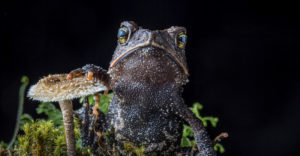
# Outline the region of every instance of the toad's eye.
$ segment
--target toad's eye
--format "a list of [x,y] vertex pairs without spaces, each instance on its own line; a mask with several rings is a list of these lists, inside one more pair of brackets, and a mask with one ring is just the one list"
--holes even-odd
[[123,26],[124,27],[119,28],[117,36],[118,38],[119,43],[121,44],[125,44],[129,37],[130,33],[130,31],[127,27]]
[[181,49],[185,48],[187,41],[187,37],[186,33],[182,31],[183,32],[178,33],[176,37],[176,41],[177,47]]

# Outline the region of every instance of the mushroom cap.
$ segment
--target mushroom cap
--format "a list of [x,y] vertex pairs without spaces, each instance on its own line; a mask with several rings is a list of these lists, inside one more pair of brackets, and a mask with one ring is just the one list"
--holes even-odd
[[27,95],[29,97],[34,100],[36,100],[46,102],[53,102],[67,100],[72,100],[72,99],[90,95],[107,89],[107,87],[101,83],[101,81],[96,79],[90,80],[84,75],[70,79],[69,81],[67,78],[67,74],[56,74],[54,75],[50,75],[41,79],[38,83],[30,87],[29,91]]

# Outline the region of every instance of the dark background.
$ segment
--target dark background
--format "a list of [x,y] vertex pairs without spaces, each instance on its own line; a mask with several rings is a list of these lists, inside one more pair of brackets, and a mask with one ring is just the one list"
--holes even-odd
[[[289,155],[299,155],[300,123],[300,101],[299,62],[300,42],[299,8],[297,4],[290,1],[193,1],[178,1],[174,0],[164,1],[159,0],[145,1],[102,1],[98,0],[70,1],[51,0],[47,1],[7,1],[0,1],[1,61],[0,123],[1,127],[0,140],[8,141],[12,134],[15,122],[18,100],[18,93],[21,75],[27,75],[30,79],[30,84],[34,84],[43,76],[56,73],[65,73],[89,63],[97,64],[107,69],[116,44],[116,34],[120,23],[124,20],[133,20],[145,28],[154,29],[163,29],[174,25],[185,26],[188,31],[188,43],[186,49],[188,63],[190,70],[190,82],[185,87],[184,96],[186,103],[190,105],[197,101],[204,105],[203,115],[219,116],[220,120],[217,129],[208,128],[209,133],[212,137],[223,131],[228,131],[231,137],[223,142],[226,149],[224,156],[235,155],[255,156],[266,155],[278,156]],[[35,109],[38,103],[27,100],[25,102],[25,112],[32,114],[36,117]]]

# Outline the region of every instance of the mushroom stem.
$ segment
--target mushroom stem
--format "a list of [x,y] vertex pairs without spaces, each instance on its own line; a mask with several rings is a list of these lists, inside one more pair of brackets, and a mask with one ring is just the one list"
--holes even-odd
[[72,101],[70,100],[62,100],[64,101],[59,101],[59,104],[62,112],[64,125],[65,131],[66,140],[67,148],[67,155],[70,156],[74,156],[76,155],[75,146],[75,140],[74,127],[73,114],[73,110]]

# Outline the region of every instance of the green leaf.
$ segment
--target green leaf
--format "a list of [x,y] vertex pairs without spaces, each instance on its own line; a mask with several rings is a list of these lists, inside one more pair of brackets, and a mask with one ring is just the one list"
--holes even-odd
[[196,104],[195,102],[191,108],[190,106],[190,110],[195,114],[198,119],[201,119],[200,112],[199,111],[203,109],[203,107],[200,103],[196,102]]
[[222,144],[218,143],[216,143],[214,147],[215,152],[216,151],[219,151],[221,154],[225,152],[225,149]]
[[84,98],[85,97],[81,97],[79,100],[79,101],[82,105]]
[[215,127],[216,127],[219,120],[217,117],[202,117],[201,120],[206,123],[206,125],[203,125],[206,127],[207,126],[207,122],[208,120],[214,128]]
[[20,123],[20,127],[22,127],[27,123],[32,123],[34,121],[31,115],[25,113],[21,115]]
[[[105,115],[108,112],[109,106],[113,96],[113,93],[110,93],[106,95],[100,94],[100,105],[99,107],[100,111],[104,113]],[[90,95],[89,94],[88,99],[90,105],[95,105],[94,96],[95,95]],[[82,96],[79,101],[81,103],[83,103],[84,98]]]
[[191,127],[187,125],[184,125],[183,134],[184,137],[193,137],[194,135],[193,131]]
[[106,96],[102,94],[99,96],[101,96],[100,99],[100,106],[99,106],[101,113],[102,111],[105,115],[108,111],[111,100],[113,96],[113,93],[110,93],[106,95]]
[[95,95],[90,95],[89,94],[88,99],[90,105],[95,105],[94,96]]
[[[89,104],[91,105],[95,105],[94,96],[95,95],[90,95],[88,96],[87,96]],[[84,97],[81,97],[79,100],[80,103],[83,103],[84,99]]]
[[[192,147],[195,143],[194,139],[193,138],[194,134],[192,128],[190,126],[186,125],[184,125],[182,138],[181,141],[181,147]],[[192,139],[192,140],[188,138],[191,137]]]
[[48,116],[48,120],[52,120],[55,126],[59,126],[63,125],[62,118],[62,114],[60,110],[55,107],[55,105],[49,102],[43,102],[42,104],[41,102],[36,110],[38,114],[44,114]]
[[195,142],[195,140],[191,140],[187,137],[182,137],[180,146],[183,147],[190,147],[194,146]]

